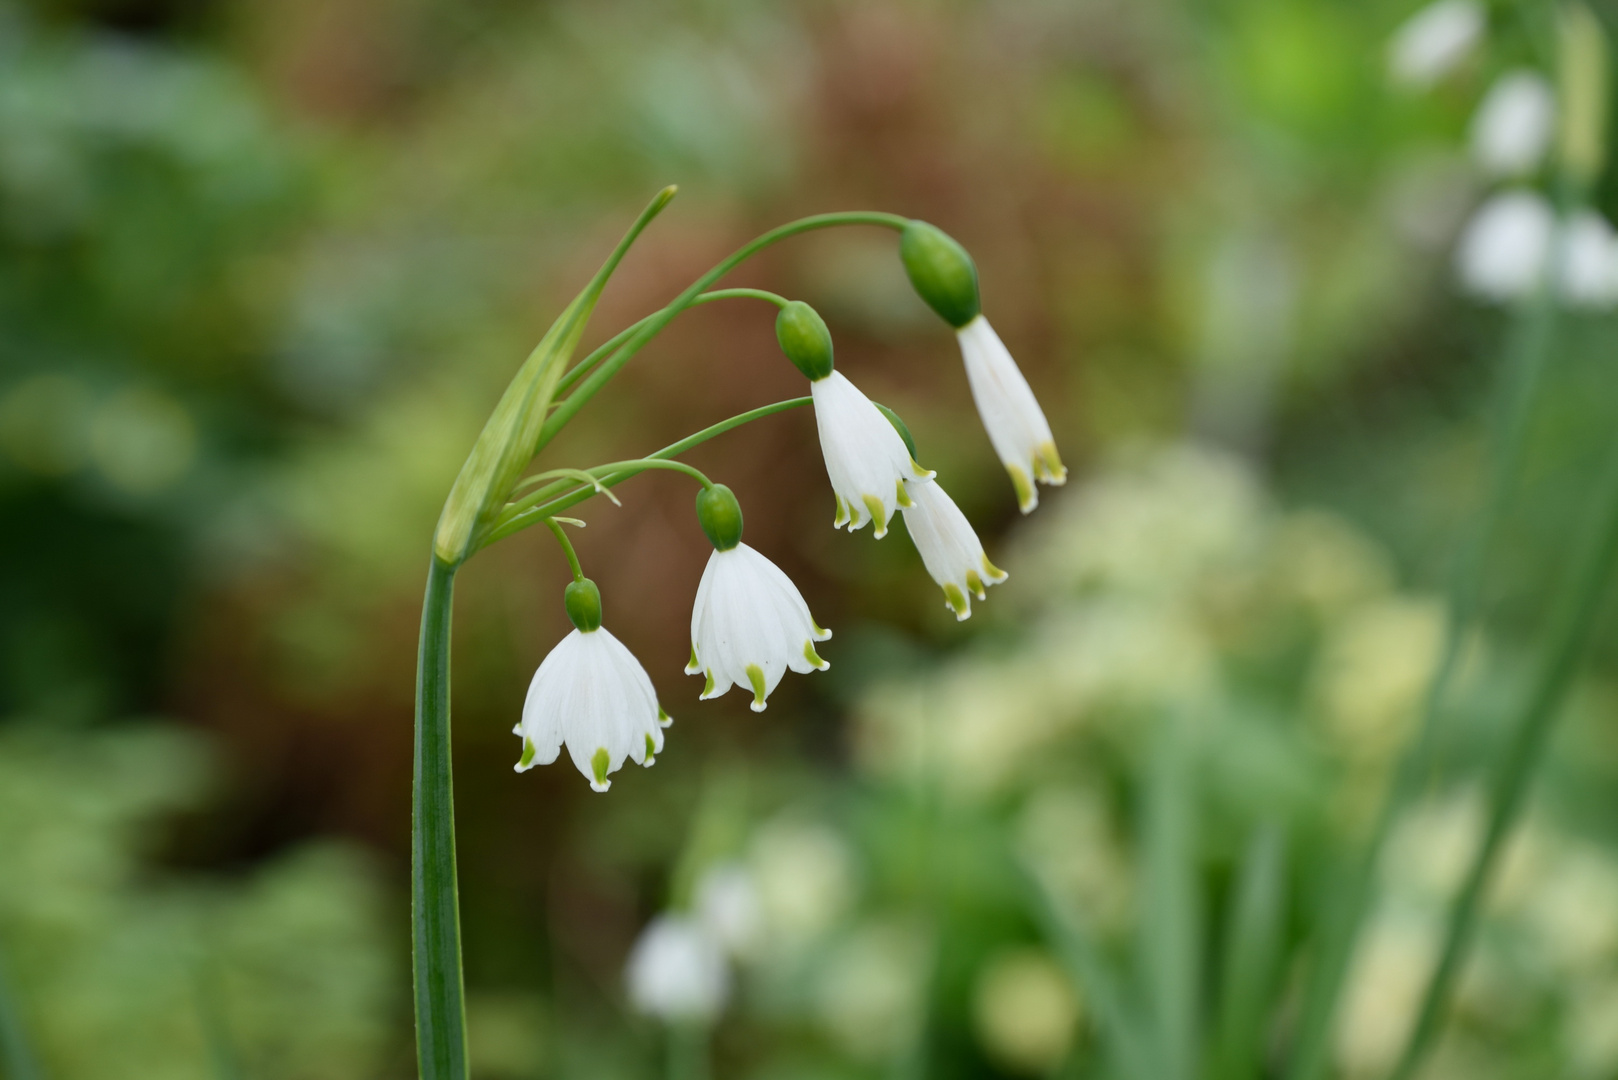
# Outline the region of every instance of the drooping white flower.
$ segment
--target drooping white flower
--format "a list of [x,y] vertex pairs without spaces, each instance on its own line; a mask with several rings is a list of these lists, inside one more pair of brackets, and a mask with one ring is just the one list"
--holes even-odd
[[1034,480],[1053,485],[1065,484],[1066,471],[1056,450],[1051,429],[1029,385],[997,334],[981,314],[957,330],[972,394],[990,441],[1012,480],[1022,512],[1026,514],[1038,505]]
[[625,968],[630,1002],[641,1012],[669,1022],[709,1022],[722,1010],[729,994],[730,974],[721,948],[694,919],[665,913],[653,919],[643,931],[632,950]]
[[1511,190],[1494,195],[1477,210],[1464,229],[1456,248],[1456,269],[1463,288],[1485,300],[1501,302],[1529,295],[1538,287],[1544,275],[1554,228],[1554,212],[1545,197],[1527,190]]
[[1581,210],[1570,219],[1560,240],[1558,287],[1560,295],[1571,305],[1592,308],[1608,308],[1618,302],[1618,236],[1605,218],[1595,211]]
[[1474,159],[1488,174],[1505,177],[1521,176],[1533,172],[1543,161],[1554,134],[1556,105],[1552,88],[1543,76],[1531,70],[1516,70],[1501,76],[1488,91],[1473,119],[1471,127],[1471,148]]
[[518,772],[555,761],[564,743],[574,764],[598,793],[612,785],[607,775],[619,769],[626,758],[649,767],[664,744],[663,728],[672,722],[659,706],[649,677],[634,655],[605,628],[588,631],[574,629],[547,656],[534,675],[526,699],[521,722],[513,731],[524,739],[521,758],[515,767]]
[[888,524],[904,497],[902,485],[905,479],[928,479],[934,474],[915,463],[894,426],[869,399],[842,374],[834,370],[810,384],[820,442],[837,505],[834,525],[854,531],[875,520],[874,536],[879,539],[886,535]]
[[1389,44],[1388,59],[1390,75],[1396,83],[1416,89],[1425,88],[1437,82],[1462,62],[1481,38],[1486,24],[1486,12],[1478,0],[1437,0],[1413,15],[1396,30]]
[[[701,580],[693,608],[691,628],[692,656],[685,670],[689,674],[704,673],[707,681],[700,699],[706,700],[724,694],[734,685],[751,686],[755,697],[750,707],[757,713],[766,709],[766,700],[789,669],[803,674],[830,666],[815,653],[814,642],[831,638],[831,631],[818,627],[796,586],[773,562],[743,542],[712,553]],[[878,419],[892,432],[891,424],[877,412]]]
[[990,562],[981,542],[964,514],[936,481],[906,481],[906,488],[912,504],[902,510],[906,526],[929,574],[943,589],[947,607],[954,611],[958,621],[971,617],[970,594],[986,600],[986,587],[1004,581],[1008,575]]

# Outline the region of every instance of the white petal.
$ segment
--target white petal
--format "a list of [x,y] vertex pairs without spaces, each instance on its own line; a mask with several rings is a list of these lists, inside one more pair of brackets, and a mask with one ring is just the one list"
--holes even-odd
[[983,600],[987,586],[1002,582],[1008,576],[990,562],[978,537],[963,513],[936,481],[911,481],[906,483],[913,505],[903,510],[906,526],[929,574],[943,588],[947,607],[954,611],[959,621],[971,615],[970,596],[974,594]]
[[721,946],[695,921],[684,916],[662,915],[650,922],[633,947],[625,970],[630,999],[639,1011],[670,1021],[709,1021],[723,1008],[729,989],[729,973]]
[[980,315],[957,332],[971,389],[983,424],[993,446],[1013,482],[1022,512],[1028,513],[1039,503],[1034,480],[1058,486],[1066,481],[1066,470],[1059,459],[1048,423],[1028,383],[987,319]]
[[753,711],[764,711],[768,697],[789,669],[803,673],[829,666],[813,653],[813,642],[831,636],[815,624],[805,601],[785,573],[749,545],[741,544],[729,551],[714,551],[704,572],[692,618],[693,650],[699,667],[708,677],[702,698],[715,697],[738,685],[754,690]]
[[1473,0],[1437,0],[1408,19],[1395,33],[1389,45],[1389,71],[1396,82],[1416,89],[1434,84],[1465,59],[1481,37],[1486,24],[1486,15],[1482,5]]
[[663,747],[662,718],[649,677],[634,656],[605,627],[589,633],[574,630],[555,647],[536,672],[526,699],[520,731],[525,740],[524,760],[517,770],[554,761],[565,744],[572,762],[598,792],[610,788],[606,775],[619,769],[627,758],[643,763]]
[[899,485],[903,479],[931,477],[931,473],[915,463],[894,426],[861,391],[839,372],[811,383],[818,432],[831,485],[839,502],[838,525],[845,521],[850,531],[861,528],[876,516],[875,537],[882,538],[897,508]]
[[1598,213],[1585,209],[1575,214],[1565,227],[1560,255],[1559,292],[1571,304],[1583,307],[1606,308],[1618,301],[1618,239],[1609,223]]
[[1471,145],[1474,158],[1485,171],[1493,175],[1509,177],[1527,174],[1538,168],[1549,148],[1554,130],[1556,106],[1554,94],[1547,80],[1535,71],[1519,70],[1502,75],[1491,87],[1474,117],[1471,130]]

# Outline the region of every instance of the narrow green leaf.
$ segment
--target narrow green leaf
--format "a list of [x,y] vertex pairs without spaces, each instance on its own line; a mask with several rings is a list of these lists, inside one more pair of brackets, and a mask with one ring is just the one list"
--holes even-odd
[[519,369],[489,417],[453,485],[434,536],[434,555],[441,561],[455,566],[469,556],[500,510],[536,450],[556,388],[583,333],[604,286],[635,239],[672,198],[676,189],[666,187],[645,209],[586,287],[569,303]]
[[1271,1007],[1274,1002],[1284,934],[1286,895],[1285,840],[1281,828],[1272,822],[1256,826],[1244,853],[1226,927],[1212,1075],[1216,1080],[1246,1080],[1261,1075],[1261,1062]]
[[1156,732],[1148,766],[1142,819],[1143,909],[1140,930],[1139,957],[1160,1069],[1158,1076],[1166,1080],[1192,1080],[1197,1065],[1200,927],[1195,849],[1195,799],[1189,728],[1173,717],[1163,719]]

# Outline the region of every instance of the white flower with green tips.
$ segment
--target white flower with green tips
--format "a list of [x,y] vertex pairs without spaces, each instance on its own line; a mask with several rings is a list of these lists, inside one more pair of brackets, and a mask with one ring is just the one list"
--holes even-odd
[[1035,481],[1056,485],[1064,484],[1067,472],[1059,457],[1048,422],[1024,376],[990,324],[982,314],[976,268],[969,254],[952,238],[927,222],[912,221],[902,230],[900,255],[916,293],[956,330],[972,394],[989,439],[1012,481],[1022,513],[1030,513],[1038,504]]
[[961,510],[936,481],[906,481],[911,504],[903,509],[905,524],[929,574],[942,587],[947,607],[955,612],[958,622],[971,616],[970,596],[986,600],[986,587],[1005,581],[1008,575],[991,563],[979,538]]
[[612,786],[608,776],[619,769],[627,758],[649,768],[664,745],[663,728],[672,722],[659,705],[648,674],[631,652],[600,624],[600,594],[587,578],[567,587],[567,609],[576,626],[544,659],[530,683],[520,724],[512,731],[523,739],[521,757],[515,768],[518,772],[556,761],[564,744],[574,764],[598,793]]
[[847,526],[851,532],[874,520],[874,537],[883,538],[896,510],[908,501],[903,485],[905,480],[930,478],[933,474],[916,463],[899,434],[877,406],[834,367],[832,339],[823,321],[810,305],[795,300],[784,305],[776,320],[777,339],[785,355],[811,382],[811,393],[822,451],[836,501],[835,527]]
[[1025,377],[988,321],[980,314],[957,331],[971,390],[983,424],[996,453],[1011,478],[1022,513],[1030,513],[1039,503],[1034,481],[1055,485],[1065,484],[1066,471],[1057,452],[1049,425]]
[[752,710],[760,713],[787,670],[805,673],[830,666],[815,652],[814,643],[832,636],[814,622],[806,602],[790,578],[766,557],[742,542],[743,518],[739,504],[728,486],[713,483],[697,494],[696,506],[699,524],[715,548],[700,582],[693,608],[691,627],[692,652],[686,673],[706,675],[702,701],[722,695],[735,684],[753,689]]
[[804,674],[830,666],[816,652],[814,643],[831,638],[831,632],[816,625],[799,590],[782,570],[752,547],[738,542],[733,548],[713,551],[699,585],[691,622],[692,654],[686,672],[706,676],[701,700],[718,697],[737,685],[752,688],[752,711],[763,712],[769,696],[789,670]]
[[828,475],[836,498],[835,526],[855,531],[874,521],[874,537],[884,537],[895,512],[910,500],[904,490],[904,481],[929,479],[934,474],[915,462],[892,424],[864,394],[839,372],[834,371],[810,385],[818,431]]

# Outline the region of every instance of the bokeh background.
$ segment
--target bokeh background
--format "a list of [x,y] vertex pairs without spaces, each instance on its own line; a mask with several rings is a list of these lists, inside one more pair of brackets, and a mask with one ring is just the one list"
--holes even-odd
[[[886,231],[818,233],[772,249],[732,282],[770,288],[814,304],[833,330],[840,366],[913,431],[1010,576],[957,624],[902,531],[879,542],[831,530],[832,505],[808,412],[782,414],[693,452],[691,460],[738,493],[749,536],[796,580],[832,639],[830,671],[789,680],[755,716],[740,693],[703,705],[683,674],[691,599],[707,553],[688,480],[650,473],[599,501],[577,537],[610,624],[648,668],[675,719],[666,753],[598,796],[564,763],[519,776],[512,734],[528,678],[566,625],[566,566],[543,529],[500,543],[458,578],[454,708],[460,871],[474,1074],[481,1078],[655,1076],[666,1074],[668,1032],[631,1006],[623,966],[640,931],[660,912],[689,912],[714,893],[715,867],[745,884],[724,1009],[710,1038],[718,1078],[1102,1076],[1093,1001],[1045,938],[1017,876],[1031,866],[1093,931],[1142,995],[1180,1004],[1220,1052],[1219,954],[1245,850],[1284,855],[1280,940],[1307,941],[1329,878],[1323,868],[1354,847],[1417,712],[1441,644],[1446,576],[1487,464],[1484,423],[1511,307],[1471,300],[1457,287],[1452,245],[1491,183],[1468,157],[1468,123],[1498,72],[1521,64],[1550,69],[1536,4],[1497,4],[1484,39],[1438,83],[1420,91],[1389,79],[1387,41],[1417,6],[1404,0],[0,0],[0,974],[44,1075],[60,1080],[413,1076],[407,927],[412,665],[431,530],[448,486],[502,385],[647,198],[677,182],[682,192],[613,278],[588,345],[661,304],[756,232],[803,213],[878,208],[924,218],[960,239],[978,260],[986,309],[1041,397],[1072,478],[1025,520],[978,424],[950,332],[913,297]],[[1443,771],[1397,831],[1332,1046],[1341,1076],[1379,1076],[1392,1063],[1436,948],[1443,910],[1482,823],[1480,772],[1525,677],[1615,414],[1613,317],[1585,306],[1562,317],[1500,557],[1490,565],[1486,630],[1470,643]],[[1603,634],[1537,785],[1431,1077],[1618,1076],[1618,638]],[[546,455],[571,466],[641,454],[734,412],[803,392],[774,345],[771,310],[751,304],[712,305],[685,316],[653,344]],[[1194,821],[1181,877],[1142,854],[1154,821]],[[1148,899],[1171,894],[1202,945],[1165,956]],[[1301,962],[1289,951],[1275,976],[1275,1029],[1283,1043]],[[1594,201],[1618,211],[1618,191],[1604,175]]]

